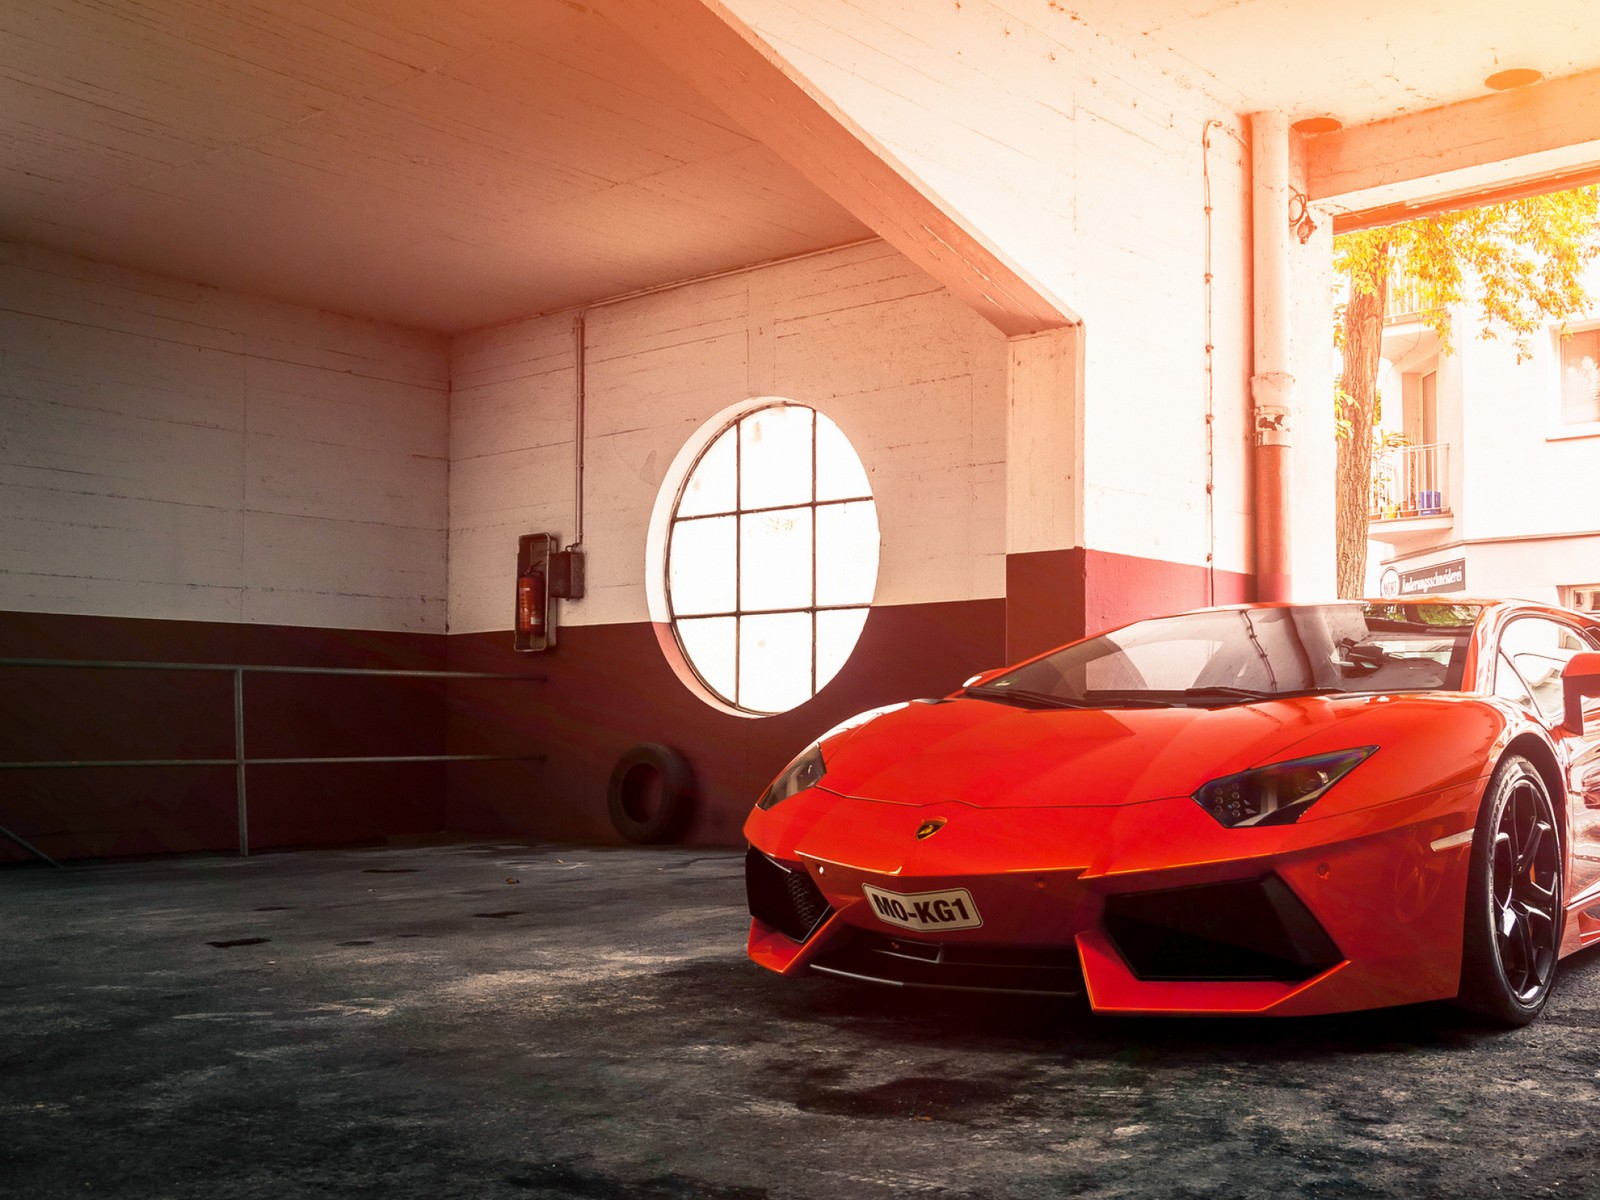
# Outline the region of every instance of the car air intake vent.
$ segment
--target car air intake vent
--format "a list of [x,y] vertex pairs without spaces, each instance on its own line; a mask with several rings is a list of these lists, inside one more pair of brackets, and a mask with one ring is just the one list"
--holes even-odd
[[806,872],[800,867],[786,868],[751,847],[746,854],[746,886],[750,913],[754,918],[799,942],[805,941],[830,911],[827,901]]
[[811,963],[812,970],[865,982],[964,991],[1064,996],[1081,996],[1085,990],[1077,949],[1022,946],[973,946],[960,943],[931,943],[850,929],[847,936]]
[[1208,980],[1267,980],[1291,982],[1305,980],[1339,963],[1344,957],[1307,908],[1279,877],[1271,875],[1255,880],[1107,897],[1104,927],[1137,977],[1149,981]]

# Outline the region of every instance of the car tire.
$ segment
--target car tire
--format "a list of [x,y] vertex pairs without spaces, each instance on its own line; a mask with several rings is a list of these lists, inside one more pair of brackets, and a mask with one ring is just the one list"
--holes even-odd
[[614,828],[627,840],[642,844],[657,844],[672,841],[682,835],[692,815],[696,796],[693,773],[684,757],[671,747],[656,743],[642,743],[631,748],[620,757],[612,772],[608,788],[608,808]]
[[1561,841],[1553,805],[1543,778],[1527,759],[1512,754],[1499,763],[1485,792],[1473,840],[1466,905],[1461,982],[1458,1004],[1506,1028],[1524,1026],[1537,1017],[1546,1003],[1556,972],[1564,915]]

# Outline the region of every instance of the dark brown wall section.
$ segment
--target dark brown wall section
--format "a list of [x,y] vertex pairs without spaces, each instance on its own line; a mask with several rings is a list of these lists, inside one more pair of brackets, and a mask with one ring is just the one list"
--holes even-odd
[[1004,662],[1004,601],[992,600],[874,608],[845,669],[812,700],[788,713],[753,720],[716,711],[690,692],[670,669],[651,623],[561,628],[555,650],[521,656],[511,649],[510,632],[452,636],[449,642],[452,669],[505,672],[531,668],[548,674],[548,683],[528,686],[523,694],[471,681],[451,683],[450,752],[495,754],[536,743],[548,756],[544,764],[455,764],[450,769],[448,822],[453,830],[523,833],[564,841],[615,841],[606,809],[606,789],[617,758],[638,742],[665,743],[682,753],[695,773],[700,801],[687,840],[706,844],[737,845],[744,819],[757,795],[794,754],[836,723],[869,708],[919,696],[946,695],[975,672]]
[[[233,677],[229,673],[0,666],[0,762],[234,758]],[[0,824],[54,857],[92,857],[238,848],[235,769],[231,765],[0,770]],[[437,670],[445,664],[444,638],[396,633],[0,612],[0,658],[49,659]],[[421,755],[444,752],[444,683],[409,679],[247,674],[244,683],[247,755],[254,757]],[[251,847],[362,841],[444,828],[443,768],[427,764],[251,766],[247,780]],[[9,840],[0,839],[0,862],[29,857]]]
[[1035,655],[1073,638],[1083,636],[1085,627],[1086,553],[1081,547],[1006,556],[1006,660],[1015,662]]
[[[718,713],[690,693],[668,667],[651,624],[563,628],[558,648],[542,654],[517,654],[508,631],[454,637],[0,612],[0,658],[18,658],[480,671],[548,677],[544,682],[503,679],[450,681],[257,674],[245,676],[246,750],[251,758],[445,754],[543,754],[544,762],[256,765],[247,774],[251,848],[356,842],[446,830],[585,842],[616,842],[606,809],[606,788],[617,757],[638,742],[663,742],[681,751],[696,773],[700,800],[689,840],[733,845],[753,798],[794,753],[832,725],[868,707],[953,690],[970,674],[1003,661],[1004,602],[991,600],[874,609],[848,666],[816,698],[790,713],[755,720]],[[81,668],[0,667],[0,761],[233,758],[232,675],[193,671],[118,671]],[[237,849],[234,768],[194,766],[0,770],[0,823],[55,858]],[[0,862],[28,858],[15,844],[0,838]]]
[[[697,778],[699,802],[687,839],[702,844],[737,845],[745,816],[758,793],[795,753],[834,724],[870,707],[953,691],[972,674],[1137,617],[1207,603],[1205,569],[1080,549],[1008,557],[1008,599],[876,607],[847,666],[815,698],[791,712],[756,720],[725,714],[703,703],[673,674],[651,623],[560,628],[558,647],[538,655],[514,652],[509,631],[451,636],[0,612],[0,657],[469,671],[545,679],[450,680],[256,674],[245,676],[246,752],[252,758],[466,754],[543,755],[543,762],[257,765],[248,769],[251,848],[359,842],[446,830],[574,842],[614,842],[605,793],[617,758],[639,742],[665,743],[683,754]],[[201,672],[0,667],[0,761],[233,758],[232,676]],[[0,823],[53,856],[70,858],[238,848],[232,766],[0,770]],[[1243,600],[1247,577],[1218,572],[1216,603]],[[0,861],[24,859],[26,853],[0,838]]]
[[1013,661],[1036,655],[1065,641],[1092,634],[1147,617],[1205,606],[1244,603],[1251,597],[1251,581],[1248,575],[1218,570],[1210,580],[1207,568],[1080,548],[1007,555],[1007,657]]

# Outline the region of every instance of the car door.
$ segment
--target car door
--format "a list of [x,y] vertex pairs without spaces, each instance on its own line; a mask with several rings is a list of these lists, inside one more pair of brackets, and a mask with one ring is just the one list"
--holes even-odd
[[1566,889],[1569,899],[1600,883],[1600,733],[1599,722],[1592,715],[1583,733],[1562,729],[1564,699],[1561,672],[1574,654],[1595,648],[1578,628],[1542,617],[1523,617],[1508,624],[1501,640],[1495,687],[1497,693],[1517,700],[1519,690],[1561,746],[1567,778],[1569,821],[1572,842],[1571,875]]

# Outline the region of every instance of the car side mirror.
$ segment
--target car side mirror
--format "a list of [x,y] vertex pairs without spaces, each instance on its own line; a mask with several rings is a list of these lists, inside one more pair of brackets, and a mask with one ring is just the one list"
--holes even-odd
[[1562,679],[1564,699],[1564,726],[1580,734],[1584,729],[1583,698],[1600,696],[1600,652],[1583,652],[1575,655],[1569,660],[1562,672]]

